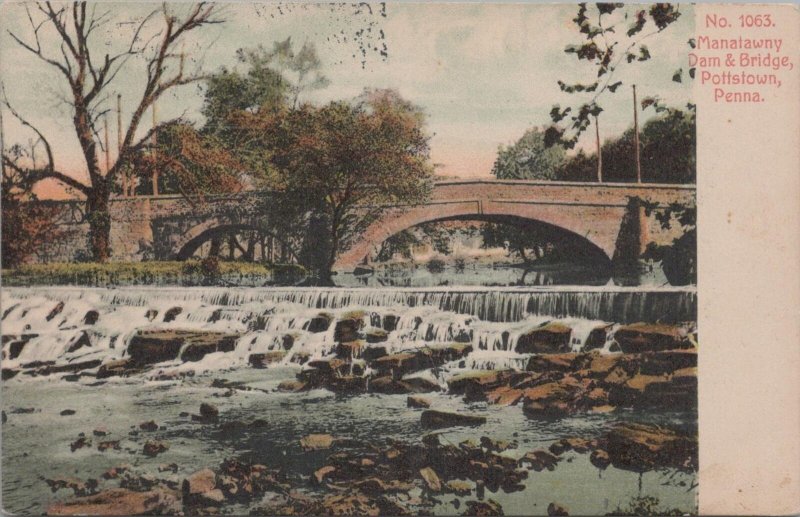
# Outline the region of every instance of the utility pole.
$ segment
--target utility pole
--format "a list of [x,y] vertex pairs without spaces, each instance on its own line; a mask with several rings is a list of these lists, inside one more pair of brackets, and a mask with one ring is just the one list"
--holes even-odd
[[638,117],[638,107],[636,91],[636,85],[632,85],[633,91],[634,124],[634,136],[635,158],[637,177],[637,184],[642,182],[641,174],[640,151]]
[[[156,129],[157,125],[157,106],[155,101],[153,101],[152,106],[152,126],[154,131],[152,135],[153,155],[154,159],[156,157],[157,133]],[[157,197],[159,194],[158,182],[159,178],[157,166],[154,166],[152,174],[152,194]],[[156,165],[155,160],[154,161],[154,165]]]
[[108,122],[108,118],[107,113],[104,117],[104,134],[105,156],[105,164],[106,174],[110,169],[110,149],[109,145]]
[[[122,107],[121,109],[122,98],[121,94],[117,94],[117,141],[118,153],[117,158],[120,159],[122,140],[122,126],[121,115]],[[122,171],[122,185],[123,197],[127,197],[129,194],[129,178],[128,171]]]
[[598,117],[596,114],[594,117],[595,121],[596,137],[596,143],[597,165],[597,181],[602,184],[602,154],[600,138],[599,127],[599,122]]

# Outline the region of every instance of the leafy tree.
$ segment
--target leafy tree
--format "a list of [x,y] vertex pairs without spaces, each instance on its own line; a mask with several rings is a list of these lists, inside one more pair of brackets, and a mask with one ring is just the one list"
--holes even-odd
[[696,222],[696,207],[674,203],[665,208],[660,208],[651,203],[643,203],[647,215],[653,214],[664,229],[669,229],[677,225],[684,231],[668,245],[658,245],[654,243],[650,243],[642,256],[646,260],[661,262],[664,273],[671,285],[685,285],[697,283],[697,245]]
[[544,133],[537,128],[529,128],[516,143],[506,147],[501,145],[498,150],[498,155],[493,165],[492,174],[499,179],[540,179],[549,180],[556,179],[557,172],[559,167],[565,159],[565,149],[560,146],[545,147]]
[[321,107],[303,105],[294,110],[284,109],[274,113],[251,114],[240,111],[236,123],[250,134],[256,144],[268,147],[271,153],[270,163],[278,173],[278,188],[284,191],[298,193],[308,200],[306,206],[321,211],[329,242],[327,257],[319,269],[322,279],[329,278],[338,253],[350,246],[352,239],[364,230],[383,210],[381,205],[418,203],[426,199],[432,186],[433,172],[429,156],[429,138],[424,129],[424,115],[420,109],[402,98],[394,90],[368,90],[353,102],[333,102]]
[[457,230],[446,228],[444,224],[438,222],[425,223],[398,233],[390,237],[383,242],[376,258],[379,262],[391,260],[394,255],[398,254],[407,259],[412,258],[414,247],[428,245],[435,251],[443,255],[452,254],[451,239]]
[[584,97],[585,101],[575,108],[554,105],[550,114],[554,125],[546,130],[546,141],[548,146],[559,142],[567,148],[573,148],[581,134],[590,127],[591,117],[597,117],[603,110],[598,101],[606,91],[613,95],[624,83],[615,79],[615,72],[623,65],[650,60],[651,56],[645,40],[665,30],[680,17],[681,13],[676,5],[665,3],[652,4],[649,8],[633,4],[627,6],[621,3],[598,3],[594,4],[580,3],[573,21],[581,36],[581,41],[567,46],[563,51],[592,66],[588,83],[569,83],[559,80],[558,84],[562,91]]
[[[11,113],[44,144],[48,161],[43,167],[22,167],[4,152],[3,159],[4,165],[23,175],[31,182],[54,179],[78,191],[86,200],[86,216],[90,227],[89,244],[94,260],[104,263],[110,256],[110,227],[109,200],[121,171],[129,170],[131,161],[138,151],[149,142],[153,130],[137,140],[140,124],[145,113],[164,93],[176,87],[192,83],[204,78],[199,70],[186,74],[178,50],[187,33],[221,21],[214,17],[214,5],[203,3],[190,6],[182,18],[172,12],[166,3],[135,23],[135,28],[130,40],[115,53],[107,51],[119,44],[108,46],[94,40],[94,36],[101,28],[115,21],[110,10],[98,13],[98,5],[76,0],[70,5],[54,5],[49,2],[24,5],[30,25],[27,37],[11,31],[12,40],[39,60],[57,71],[69,91],[68,104],[72,113],[71,121],[82,153],[86,180],[79,180],[57,167],[50,143],[43,133],[13,108],[7,98],[3,101]],[[117,160],[106,172],[100,166],[99,154],[103,147],[97,128],[107,109],[106,103],[115,78],[123,68],[134,66],[136,62],[145,63],[141,73],[144,84],[124,134]],[[159,18],[161,22],[157,28],[153,20]]]
[[[694,183],[696,178],[696,141],[695,108],[690,103],[686,110],[657,106],[658,115],[647,122],[642,128],[640,137],[642,178],[642,182],[690,184]],[[636,180],[635,149],[632,127],[618,137],[606,140],[602,145],[604,181],[612,182],[628,182]],[[594,181],[596,177],[595,154],[588,155],[581,150],[566,161],[559,169],[556,175],[559,179],[574,181]]]

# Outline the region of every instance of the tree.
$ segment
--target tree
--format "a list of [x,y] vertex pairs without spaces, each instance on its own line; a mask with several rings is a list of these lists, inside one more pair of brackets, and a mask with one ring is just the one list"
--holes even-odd
[[[669,3],[656,3],[645,9],[637,5],[626,6],[621,3],[598,3],[594,4],[580,3],[576,16],[573,21],[582,37],[580,43],[568,45],[563,52],[574,55],[579,61],[584,60],[592,66],[590,83],[569,83],[559,80],[558,84],[561,90],[569,94],[588,95],[588,100],[576,108],[554,105],[550,113],[554,125],[546,130],[547,146],[559,143],[568,148],[574,148],[581,134],[590,127],[592,117],[598,117],[603,110],[598,101],[605,92],[614,94],[624,83],[615,79],[615,73],[621,65],[650,60],[651,54],[644,41],[664,30],[677,20],[681,14],[677,6]],[[567,118],[566,127],[558,126]]]
[[[112,21],[111,11],[97,13],[98,5],[83,1],[60,7],[47,2],[24,6],[30,23],[30,33],[27,38],[10,31],[11,36],[18,45],[55,70],[62,77],[69,89],[68,103],[72,112],[72,122],[82,153],[87,180],[79,180],[57,167],[50,143],[44,134],[14,109],[5,96],[4,103],[12,114],[25,126],[36,134],[46,150],[47,162],[43,167],[22,167],[4,153],[3,163],[34,182],[52,178],[78,191],[86,200],[86,216],[90,228],[89,245],[94,261],[106,262],[110,255],[110,227],[109,200],[117,178],[123,170],[129,169],[134,156],[150,143],[155,127],[139,138],[139,126],[146,111],[166,92],[176,87],[192,83],[204,78],[198,70],[190,74],[184,73],[184,58],[178,51],[185,35],[204,26],[222,22],[213,16],[214,5],[202,3],[191,6],[183,17],[173,14],[166,4],[139,20],[127,45],[116,53],[109,52],[96,43],[93,37],[97,30]],[[133,66],[133,56],[141,58],[145,66],[143,71],[144,85],[124,134],[116,160],[105,173],[100,166],[99,154],[103,147],[98,130],[100,119],[107,113],[106,105],[113,82],[123,68]],[[158,30],[152,25],[159,14],[163,22]]]
[[[2,208],[2,268],[16,268],[41,251],[43,244],[52,244],[65,236],[58,224],[59,210],[57,206],[40,203],[31,189],[30,183],[14,167],[3,167],[0,189]],[[35,149],[27,150],[17,145],[8,150],[8,159],[18,164],[27,157],[35,162]]]
[[516,143],[506,147],[501,145],[498,150],[498,154],[493,166],[492,174],[499,179],[538,179],[549,180],[556,179],[558,169],[565,159],[565,149],[560,146],[545,147],[544,133],[537,128],[529,128]]
[[270,162],[278,173],[278,188],[289,193],[299,193],[307,199],[306,205],[321,212],[329,241],[329,248],[319,272],[323,280],[330,277],[337,255],[349,247],[353,238],[363,231],[384,210],[383,205],[413,204],[426,200],[432,186],[433,169],[430,163],[429,137],[424,130],[424,116],[420,109],[402,98],[394,90],[368,90],[353,102],[333,102],[321,107],[305,104],[296,109],[283,109],[276,113],[258,114],[240,113],[237,122],[240,127],[246,128],[259,145],[268,146],[271,153]]
[[661,262],[664,273],[671,285],[685,285],[697,283],[697,241],[696,224],[697,214],[695,206],[674,203],[665,208],[660,208],[654,203],[641,202],[647,215],[654,214],[663,229],[669,229],[677,225],[682,229],[682,233],[669,244],[661,245],[650,243],[642,256],[643,259]]

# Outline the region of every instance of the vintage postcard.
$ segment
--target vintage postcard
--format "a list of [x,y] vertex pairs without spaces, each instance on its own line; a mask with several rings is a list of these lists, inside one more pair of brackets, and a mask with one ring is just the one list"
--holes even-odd
[[[800,189],[790,173],[798,167],[798,11],[792,7],[650,4],[34,2],[9,2],[0,7],[0,129],[2,145],[2,510],[10,515],[680,515],[789,512],[799,510],[800,472],[786,464],[799,457],[797,405],[797,317],[800,289],[780,299],[794,284],[762,272],[780,267],[760,252],[793,253]],[[737,274],[764,279],[744,292],[731,292],[731,264],[742,266],[759,256],[758,269]],[[776,441],[759,457],[749,415],[786,426],[760,435]],[[780,347],[748,341],[747,346],[773,353],[748,367],[742,342],[750,334],[760,341],[788,335]],[[761,400],[743,386],[765,380],[747,371],[773,372],[774,398]],[[775,244],[758,241],[761,230],[759,202],[774,211]],[[736,174],[754,161],[774,174],[756,187]],[[754,314],[775,322],[770,336],[745,321]],[[753,309],[781,301],[783,313]],[[768,474],[736,475],[748,467]],[[724,438],[725,421],[738,424]]]

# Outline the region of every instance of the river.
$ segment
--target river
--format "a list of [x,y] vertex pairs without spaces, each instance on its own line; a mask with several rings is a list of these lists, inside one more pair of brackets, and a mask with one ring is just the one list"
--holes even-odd
[[[40,514],[53,502],[70,496],[69,490],[50,491],[43,477],[97,478],[112,466],[128,464],[139,473],[180,482],[186,475],[233,457],[280,468],[299,479],[311,474],[327,454],[302,452],[297,440],[310,433],[326,433],[364,443],[387,438],[415,440],[424,434],[418,411],[406,407],[406,395],[369,394],[343,397],[320,388],[298,394],[275,391],[280,382],[293,378],[302,367],[293,360],[302,355],[321,358],[335,347],[333,325],[325,332],[309,332],[309,323],[323,312],[335,320],[354,310],[365,311],[371,327],[381,327],[389,317],[396,322],[386,345],[390,352],[431,344],[457,342],[472,344],[473,350],[464,360],[446,364],[432,376],[435,383],[469,370],[524,369],[530,355],[515,353],[515,343],[524,330],[555,319],[571,328],[571,348],[579,352],[592,330],[600,326],[616,327],[637,321],[692,324],[696,319],[696,291],[673,288],[648,290],[604,286],[600,287],[450,288],[227,288],[131,287],[112,289],[67,287],[7,288],[2,293],[2,334],[17,336],[34,333],[15,357],[3,359],[4,371],[39,362],[61,363],[124,358],[129,338],[140,329],[163,328],[234,332],[239,335],[233,351],[210,353],[197,362],[166,361],[141,374],[97,380],[92,371],[69,375],[18,375],[3,382],[3,409],[9,420],[3,424],[3,509],[9,513]],[[523,491],[488,495],[502,504],[505,514],[545,514],[549,501],[565,503],[573,514],[604,514],[640,495],[657,497],[663,507],[696,512],[696,474],[666,469],[639,474],[611,467],[601,472],[585,456],[570,452],[556,470],[532,473]],[[518,407],[472,402],[441,392],[428,395],[436,409],[478,412],[488,418],[481,428],[451,428],[441,435],[451,442],[488,436],[518,442],[518,454],[569,436],[598,437],[617,420],[649,422],[696,431],[696,412],[648,411],[581,414],[555,420],[528,419]],[[227,428],[196,423],[185,415],[196,412],[201,402],[212,402],[226,421],[265,419],[266,427]],[[140,454],[144,438],[137,424],[153,419],[161,428],[150,436],[170,443],[170,449],[153,459]],[[120,450],[84,448],[72,452],[69,445],[81,432],[89,436],[100,426],[107,439],[120,440]],[[293,337],[285,358],[267,369],[249,367],[249,355],[285,349],[287,333]],[[463,499],[442,496],[431,509],[437,514],[457,514]],[[247,513],[258,502],[227,504],[222,513]],[[251,389],[233,391],[211,386],[214,380],[223,378]],[[96,323],[86,323],[89,311],[97,311]],[[175,463],[177,470],[159,471],[159,466]],[[90,344],[74,347],[85,336]],[[610,338],[601,353],[609,353]],[[100,479],[101,487],[114,483]],[[164,322],[167,312],[175,319]]]

